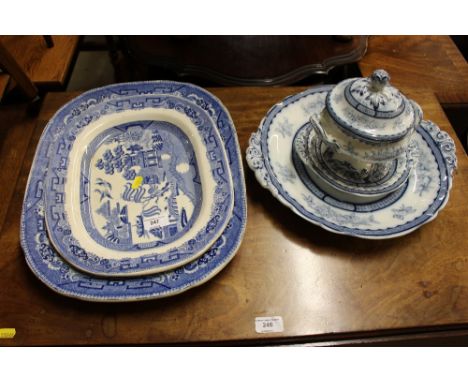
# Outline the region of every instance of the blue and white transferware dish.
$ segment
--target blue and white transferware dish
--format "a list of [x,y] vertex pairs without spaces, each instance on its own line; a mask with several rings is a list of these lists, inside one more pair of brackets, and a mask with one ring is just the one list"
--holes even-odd
[[326,98],[333,86],[322,86],[313,88],[287,98],[272,107],[260,124],[259,130],[252,135],[247,152],[247,162],[261,185],[270,190],[277,199],[303,218],[332,232],[370,239],[390,238],[405,235],[434,219],[447,202],[452,182],[452,173],[456,165],[455,146],[453,141],[446,132],[442,132],[435,124],[429,121],[422,121],[416,129],[413,136],[414,164],[408,180],[396,191],[375,202],[358,204],[338,200],[319,188],[309,177],[300,158],[292,152],[293,142],[299,130],[309,125],[309,118],[311,114],[319,113],[324,107]]
[[90,91],[75,99],[63,107],[54,118],[69,123],[84,123],[98,118],[102,114],[106,114],[107,101],[128,104],[138,103],[140,95],[175,94],[195,105],[201,106],[209,115],[219,132],[228,155],[233,185],[235,190],[233,211],[224,230],[211,247],[200,257],[173,270],[147,276],[116,278],[99,277],[79,271],[64,261],[49,240],[45,222],[44,191],[44,179],[48,166],[50,148],[54,140],[53,134],[58,133],[52,129],[53,123],[49,124],[44,131],[38,146],[29,178],[24,201],[21,219],[21,243],[24,250],[27,263],[35,275],[49,287],[60,294],[84,300],[110,302],[143,300],[170,296],[181,293],[210,279],[229,263],[235,254],[241,242],[245,230],[246,216],[246,199],[241,156],[234,125],[227,111],[218,99],[201,88],[188,84],[162,81],[140,83],[118,84]]
[[44,198],[46,210],[45,217],[50,240],[65,259],[77,268],[93,274],[105,276],[141,275],[164,271],[183,265],[204,253],[217,239],[228,223],[232,211],[234,194],[228,160],[216,125],[206,110],[183,97],[167,93],[132,97],[131,102],[111,101],[100,104],[99,116],[95,109],[89,122],[84,115],[74,123],[64,123],[65,119],[53,118],[50,123],[52,134],[58,134],[50,148],[50,160],[45,186]]
[[365,180],[383,178],[392,166],[395,159],[402,156],[406,156],[414,131],[422,119],[422,110],[414,101],[408,99],[389,83],[390,76],[383,70],[377,70],[368,78],[354,78],[345,80],[336,85],[327,95],[324,107],[316,113],[312,114],[310,122],[323,141],[329,146],[329,152],[336,160],[347,164],[356,173]]
[[297,132],[293,144],[293,154],[299,157],[308,175],[318,187],[340,200],[355,203],[368,203],[378,200],[402,187],[409,177],[413,162],[409,155],[403,155],[393,160],[388,168],[384,168],[385,174],[377,179],[362,178],[360,174],[356,174],[355,169],[347,165],[347,162],[340,161],[330,154],[329,149],[319,137],[311,125],[306,125]]

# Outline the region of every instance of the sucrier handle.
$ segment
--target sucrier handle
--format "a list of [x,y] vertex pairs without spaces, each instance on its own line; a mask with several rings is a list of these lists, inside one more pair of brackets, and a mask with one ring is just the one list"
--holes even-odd
[[388,85],[390,78],[389,74],[384,70],[382,69],[378,69],[373,72],[370,78],[371,82],[370,90],[377,92],[381,91],[386,85]]
[[413,128],[415,128],[419,127],[423,117],[423,113],[421,108],[415,101],[411,100],[409,100],[413,108],[414,113],[414,117]]
[[329,137],[321,125],[318,121],[316,115],[312,115],[309,120],[312,127],[316,132],[319,135],[320,139],[333,148],[334,149],[339,151],[340,147],[336,141],[335,139]]

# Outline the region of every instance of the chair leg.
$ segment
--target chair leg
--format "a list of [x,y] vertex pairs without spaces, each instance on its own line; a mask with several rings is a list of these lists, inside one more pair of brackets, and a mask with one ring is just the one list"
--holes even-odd
[[32,100],[38,96],[38,89],[31,80],[26,73],[6,48],[0,40],[0,65],[16,82],[25,95]]
[[46,43],[46,45],[48,48],[52,48],[54,46],[54,42],[53,41],[52,36],[48,35],[43,35],[43,37]]

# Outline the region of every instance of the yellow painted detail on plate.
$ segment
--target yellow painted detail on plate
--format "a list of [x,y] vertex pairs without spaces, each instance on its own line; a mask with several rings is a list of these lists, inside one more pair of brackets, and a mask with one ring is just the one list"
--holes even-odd
[[136,176],[134,180],[132,185],[132,189],[136,189],[140,187],[143,181],[143,177],[141,176]]
[[15,328],[0,328],[0,339],[10,339],[15,337],[16,332]]

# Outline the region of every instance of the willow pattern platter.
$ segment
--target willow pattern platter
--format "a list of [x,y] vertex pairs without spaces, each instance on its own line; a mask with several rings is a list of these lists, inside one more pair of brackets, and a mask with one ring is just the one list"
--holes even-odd
[[182,83],[156,82],[134,83],[112,85],[85,93],[73,102],[66,105],[54,116],[66,123],[81,123],[99,118],[103,111],[99,106],[109,101],[117,104],[138,102],[138,96],[170,93],[178,95],[203,108],[209,115],[221,135],[223,144],[227,152],[234,190],[234,207],[226,227],[216,241],[203,255],[178,268],[151,276],[142,276],[130,278],[106,278],[84,273],[70,266],[57,252],[49,240],[45,221],[44,196],[44,179],[48,166],[50,149],[54,139],[53,133],[60,134],[50,128],[51,124],[45,129],[38,146],[28,182],[21,217],[21,243],[24,250],[27,263],[35,275],[49,287],[60,294],[84,300],[109,302],[143,300],[165,297],[177,294],[207,281],[225,267],[235,254],[241,242],[245,228],[246,212],[245,188],[240,151],[234,125],[227,111],[218,99],[204,90],[195,86]]
[[164,271],[180,266],[199,256],[216,240],[228,222],[233,207],[233,187],[226,154],[216,126],[206,111],[179,95],[154,95],[132,97],[132,102],[104,102],[93,108],[94,118],[85,126],[81,123],[87,116],[81,116],[75,123],[63,125],[60,118],[51,123],[52,131],[62,131],[50,148],[50,159],[45,190],[46,222],[50,240],[65,259],[78,268],[93,274],[106,276],[141,275]]
[[434,219],[447,202],[452,182],[452,173],[456,165],[455,144],[447,133],[442,131],[431,121],[423,121],[417,129],[413,139],[414,151],[414,165],[411,175],[400,189],[375,202],[359,204],[341,201],[334,198],[315,185],[308,175],[301,160],[292,150],[294,138],[299,130],[308,124],[310,115],[323,109],[327,95],[333,86],[324,86],[309,89],[304,92],[289,97],[272,107],[260,124],[258,131],[252,134],[247,152],[247,162],[261,184],[272,192],[277,199],[303,218],[332,232],[370,239],[383,239],[405,235]]

